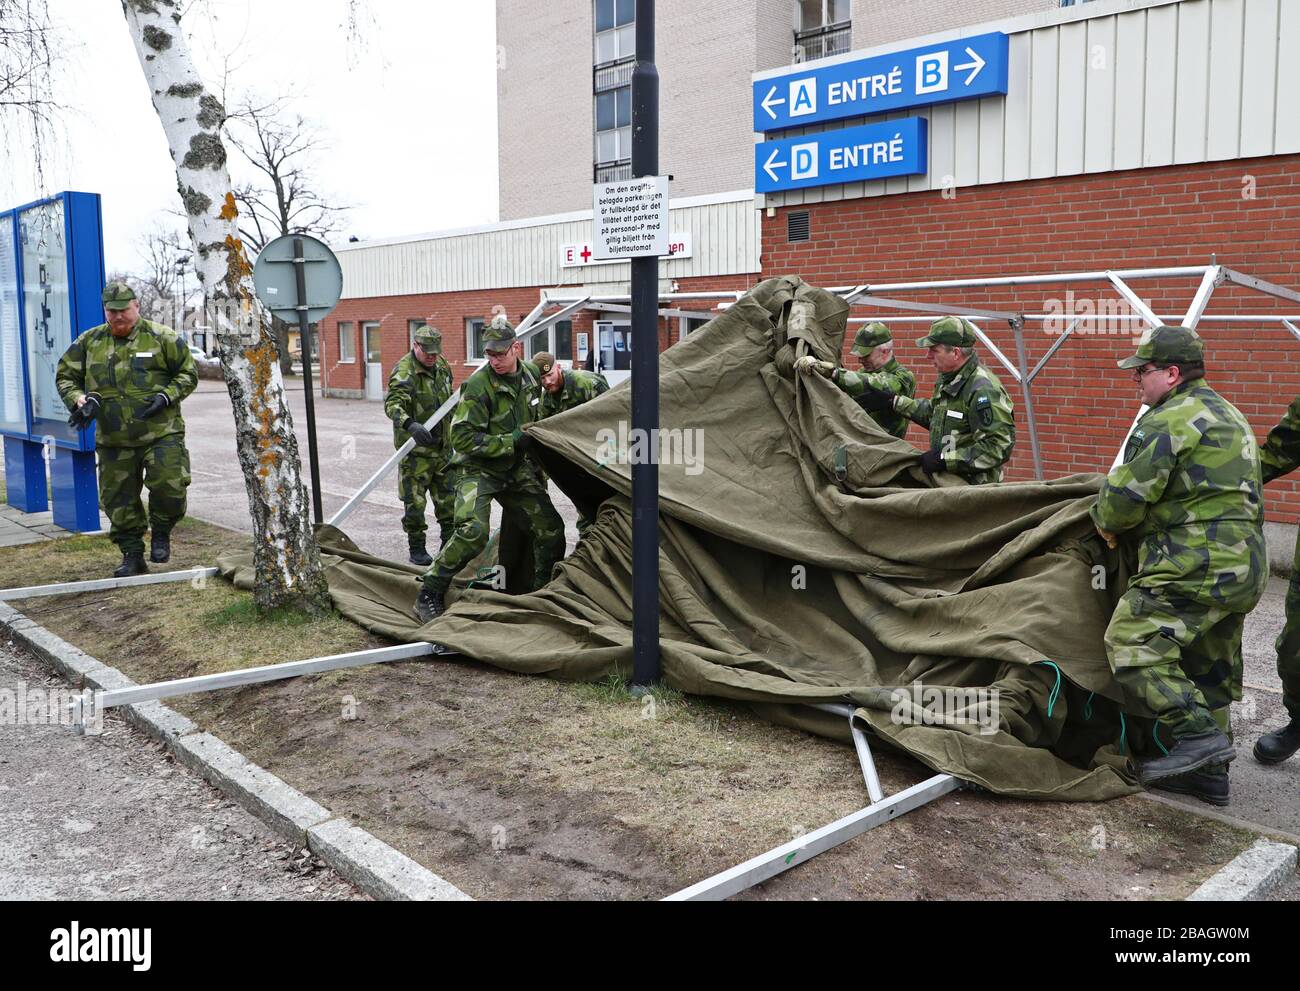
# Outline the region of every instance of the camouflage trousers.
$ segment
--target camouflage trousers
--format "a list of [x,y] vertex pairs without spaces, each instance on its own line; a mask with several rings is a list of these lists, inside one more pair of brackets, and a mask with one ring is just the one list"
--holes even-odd
[[409,538],[423,538],[427,530],[426,511],[428,497],[432,497],[434,512],[440,531],[440,546],[446,546],[454,527],[455,495],[450,471],[442,454],[427,456],[417,447],[399,463],[399,495],[404,507],[402,526]]
[[[137,448],[101,447],[97,448],[99,476],[100,505],[110,522],[110,538],[124,554],[144,551],[143,535],[148,527],[159,533],[167,533],[184,517],[187,507],[187,489],[191,480],[189,457],[182,434],[173,434],[162,438],[151,445]],[[141,498],[142,486],[149,489],[149,503],[147,516]]]
[[1153,714],[1157,720],[1155,729],[1160,746],[1169,748],[1177,738],[1218,729],[1230,735],[1230,703],[1241,698],[1242,664],[1242,637],[1245,615],[1170,592],[1131,587],[1121,598],[1104,635],[1109,664],[1131,707],[1141,715]]
[[563,522],[551,501],[544,484],[526,464],[504,479],[468,471],[458,472],[454,481],[455,495],[454,531],[423,578],[426,587],[441,594],[448,588],[453,577],[483,551],[489,539],[491,502],[495,499],[523,532],[529,533],[533,542],[534,571],[531,588],[540,588],[549,581],[553,567],[564,556],[565,542]]
[[1277,655],[1277,671],[1283,686],[1283,702],[1288,713],[1292,719],[1300,719],[1300,540],[1297,544],[1297,559],[1291,575],[1285,601],[1285,625],[1275,644]]

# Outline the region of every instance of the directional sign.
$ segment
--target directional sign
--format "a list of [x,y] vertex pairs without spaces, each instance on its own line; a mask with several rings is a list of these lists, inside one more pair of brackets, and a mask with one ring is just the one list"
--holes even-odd
[[821,67],[797,66],[779,76],[771,76],[753,82],[754,131],[761,132],[799,127],[822,122],[1008,93],[1008,36],[1003,33],[991,33],[900,52],[845,61]]
[[302,241],[305,270],[305,288],[308,323],[317,323],[332,311],[341,297],[342,287],[341,268],[332,250],[320,240],[304,234],[292,234],[279,237],[267,244],[257,258],[254,269],[254,283],[257,296],[274,315],[287,322],[297,325],[299,302],[296,283],[294,241]]
[[927,121],[921,118],[906,118],[800,137],[765,142],[755,145],[755,188],[760,194],[825,185],[926,173],[927,169]]

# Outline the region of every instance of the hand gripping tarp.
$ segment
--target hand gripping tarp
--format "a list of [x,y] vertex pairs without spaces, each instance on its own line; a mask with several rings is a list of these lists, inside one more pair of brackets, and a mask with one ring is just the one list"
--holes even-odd
[[[839,297],[789,277],[767,280],[661,358],[660,519],[661,649],[665,682],[685,692],[752,702],[769,718],[848,739],[845,722],[795,703],[849,702],[881,737],[932,767],[1009,796],[1100,800],[1135,791],[1126,759],[1141,732],[1133,718],[1123,724],[1101,637],[1127,575],[1123,562],[1096,539],[1087,513],[1103,476],[1077,475],[1052,481],[970,486],[951,476],[926,477],[912,444],[889,437],[827,379],[793,373],[793,361],[806,352],[831,361],[839,356],[849,309]],[[530,428],[551,478],[595,522],[542,590],[518,595],[456,586],[447,614],[421,628],[410,615],[418,588],[412,568],[365,555],[333,527],[318,529],[338,610],[374,632],[399,640],[427,639],[503,669],[590,681],[631,671],[630,461],[630,390],[621,388]],[[229,555],[219,562],[225,574],[247,588],[253,577],[248,557]],[[518,560],[510,548],[509,527],[502,539],[502,561]]]

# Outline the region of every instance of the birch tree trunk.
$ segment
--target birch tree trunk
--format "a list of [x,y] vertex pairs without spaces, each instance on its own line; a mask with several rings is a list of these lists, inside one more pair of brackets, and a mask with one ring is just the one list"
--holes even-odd
[[237,229],[237,210],[220,131],[226,114],[219,100],[206,89],[196,72],[182,28],[178,0],[121,0],[125,17],[176,167],[178,186],[193,243],[195,266],[204,289],[207,321],[215,328],[219,355],[235,418],[238,456],[245,479],[254,531],[255,601],[261,609],[287,606],[313,612],[326,610],[330,600],[312,528],[296,438],[285,394],[270,319],[255,298],[251,265]]

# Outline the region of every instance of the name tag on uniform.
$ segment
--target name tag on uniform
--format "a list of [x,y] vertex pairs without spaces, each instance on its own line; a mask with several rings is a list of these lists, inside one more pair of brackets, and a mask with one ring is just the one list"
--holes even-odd
[[960,420],[964,419],[964,415],[962,412],[954,410],[948,410],[946,413],[947,416]]
[[135,357],[140,358],[150,358],[154,357],[154,352],[137,352]]
[[530,400],[530,406],[537,406],[541,400],[535,397]]

